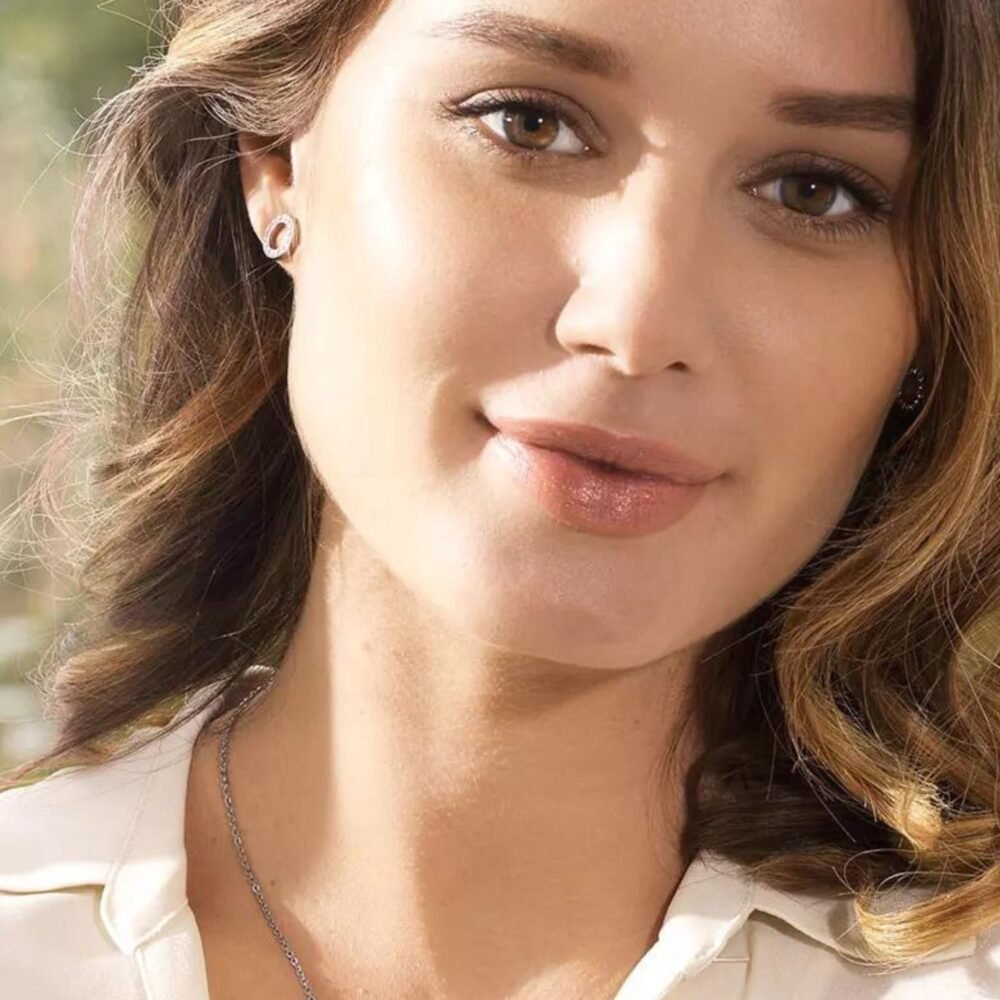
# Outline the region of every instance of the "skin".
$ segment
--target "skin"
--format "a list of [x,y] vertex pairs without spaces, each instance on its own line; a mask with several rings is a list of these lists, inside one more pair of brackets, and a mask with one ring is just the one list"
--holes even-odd
[[[796,227],[796,195],[759,176],[756,195],[739,181],[771,155],[801,150],[861,168],[889,196],[898,196],[907,174],[910,140],[897,133],[783,124],[766,115],[767,98],[786,87],[913,94],[914,52],[902,0],[826,0],[675,0],[511,2],[503,5],[616,43],[636,64],[631,82],[605,80],[469,41],[422,38],[431,23],[473,8],[469,0],[396,0],[338,71],[315,123],[284,152],[240,136],[246,208],[258,234],[282,210],[298,217],[302,240],[283,265],[296,284],[288,381],[297,431],[330,496],[306,603],[274,688],[235,730],[230,768],[244,839],[272,907],[319,995],[473,998],[610,997],[653,941],[683,870],[678,850],[682,776],[699,742],[677,710],[702,644],[782,586],[814,553],[845,511],[918,343],[900,252],[886,223],[835,242]],[[629,540],[575,530],[550,518],[515,486],[476,411],[582,421],[668,440],[725,472],[686,516],[669,529]],[[256,907],[233,854],[216,780],[217,736],[204,731],[195,747],[188,792],[189,897],[202,931],[213,997],[298,997],[300,988]],[[597,124],[533,140],[543,154],[531,168],[486,149],[531,144],[530,133],[504,133],[500,115],[450,120],[436,113],[442,101],[484,96],[504,87],[565,96]],[[861,212],[844,189],[826,217]],[[657,770],[670,733],[682,733],[667,773]],[[599,146],[601,156],[582,158],[581,142]]]

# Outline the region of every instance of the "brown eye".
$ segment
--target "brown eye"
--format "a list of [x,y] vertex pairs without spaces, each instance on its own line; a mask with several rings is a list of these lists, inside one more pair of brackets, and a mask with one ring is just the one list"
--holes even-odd
[[560,128],[558,116],[547,111],[530,107],[524,107],[502,112],[502,125],[505,137],[515,145],[544,149],[558,136]]
[[858,168],[807,153],[798,153],[793,163],[786,162],[791,154],[770,157],[758,170],[766,173],[766,177],[749,185],[749,193],[767,204],[767,211],[777,211],[782,221],[810,235],[826,239],[837,239],[870,234],[877,225],[887,224],[894,215],[894,197]]
[[[833,220],[851,217],[864,202],[850,190],[847,185],[834,176],[821,173],[787,173],[765,184],[755,185],[752,189],[753,193],[774,201],[804,221],[814,219]],[[840,211],[830,211],[839,207]]]
[[478,120],[485,128],[472,127],[472,132],[495,150],[526,159],[552,155],[573,157],[592,153],[592,147],[580,137],[584,130],[576,116],[550,99],[539,97],[529,99],[515,96],[512,92],[503,92],[463,106],[448,113],[458,117]]
[[793,174],[781,180],[780,191],[783,203],[791,209],[810,215],[824,215],[835,203],[840,185],[826,181],[814,175],[802,174]]

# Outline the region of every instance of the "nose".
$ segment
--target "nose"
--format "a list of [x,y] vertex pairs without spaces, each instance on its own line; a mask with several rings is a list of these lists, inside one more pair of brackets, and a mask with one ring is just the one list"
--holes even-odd
[[712,353],[716,350],[711,327],[712,307],[707,299],[719,285],[712,278],[712,262],[705,259],[710,246],[704,210],[688,179],[668,176],[662,167],[640,176],[633,176],[620,192],[610,196],[598,210],[590,213],[573,235],[580,274],[579,284],[556,321],[555,336],[567,351],[606,354],[619,372],[634,376],[652,374],[667,368],[696,371],[710,366]]

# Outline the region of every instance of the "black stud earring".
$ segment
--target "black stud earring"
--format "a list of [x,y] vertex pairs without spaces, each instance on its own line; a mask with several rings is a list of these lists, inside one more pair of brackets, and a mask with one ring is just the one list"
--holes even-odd
[[913,413],[920,409],[925,399],[925,374],[918,366],[911,366],[908,371],[897,393],[896,404],[904,412]]

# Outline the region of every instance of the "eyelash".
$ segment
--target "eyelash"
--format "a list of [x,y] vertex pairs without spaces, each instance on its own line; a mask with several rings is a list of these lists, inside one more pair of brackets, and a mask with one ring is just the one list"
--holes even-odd
[[[826,221],[772,202],[775,207],[793,217],[792,226],[824,239],[842,239],[869,234],[876,225],[885,224],[892,215],[892,200],[873,185],[863,172],[845,164],[822,161],[812,154],[793,155],[792,163],[787,162],[750,186],[755,189],[776,179],[794,177],[831,182],[844,189],[860,205],[860,212],[836,222]],[[500,110],[513,112],[540,111],[562,120],[578,133],[585,131],[580,118],[560,102],[541,94],[533,94],[509,90],[501,90],[476,102],[459,106],[447,102],[443,106],[446,115],[453,118],[470,119]],[[571,158],[596,156],[594,149],[578,154],[551,154],[544,150],[521,149],[513,145],[508,149],[470,121],[462,123],[471,134],[485,145],[489,152],[521,162],[524,166],[537,166],[540,158]]]

